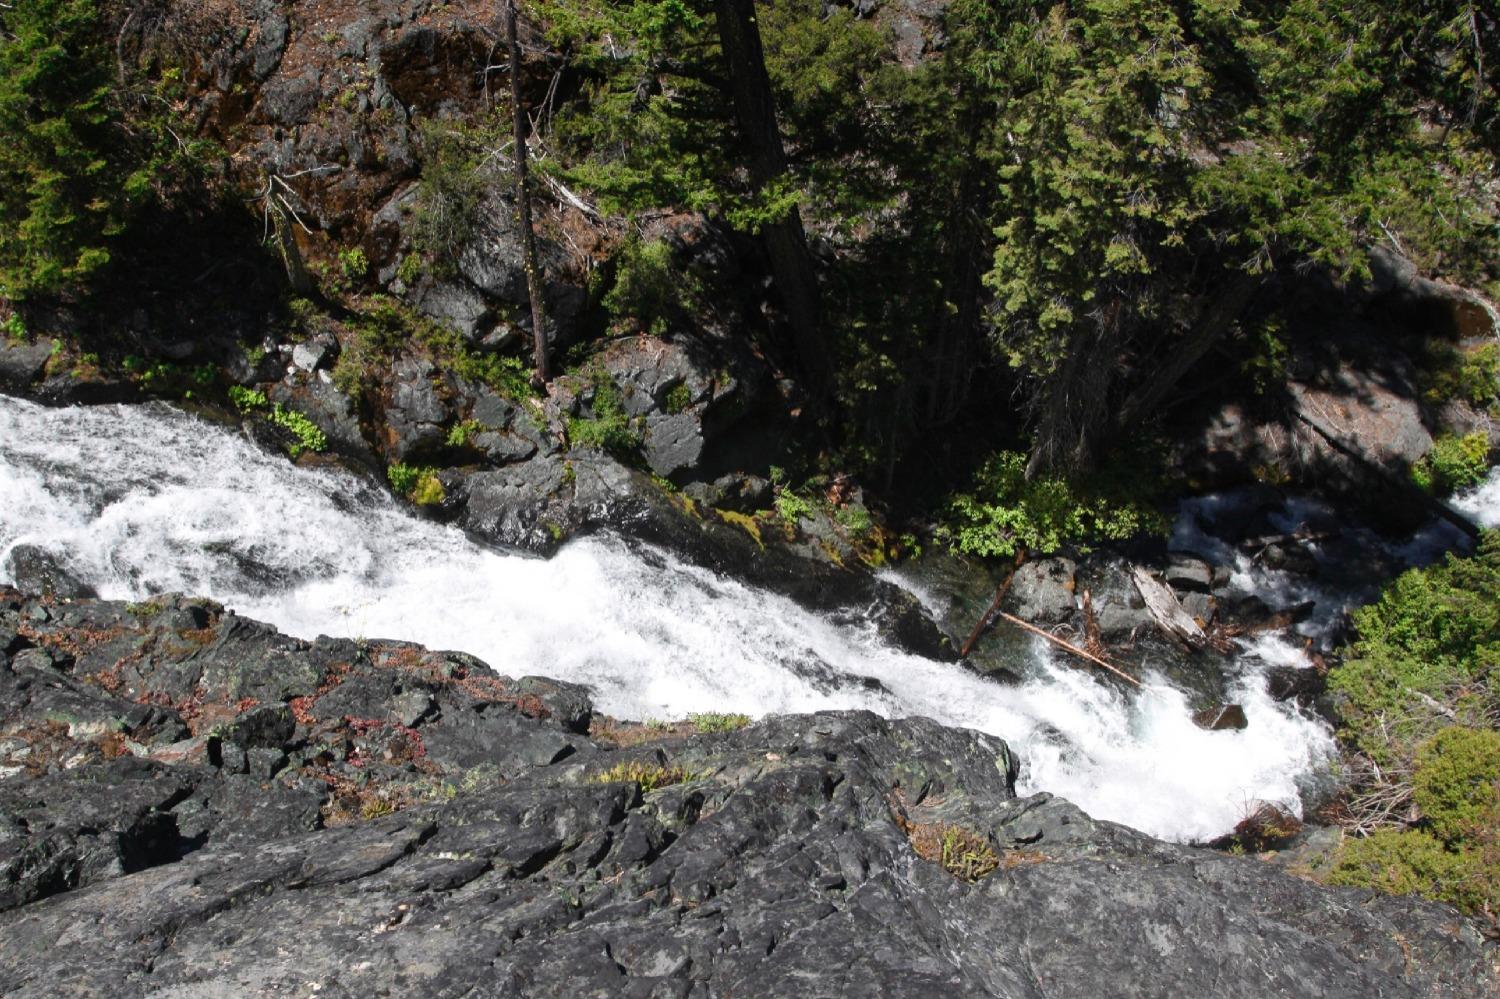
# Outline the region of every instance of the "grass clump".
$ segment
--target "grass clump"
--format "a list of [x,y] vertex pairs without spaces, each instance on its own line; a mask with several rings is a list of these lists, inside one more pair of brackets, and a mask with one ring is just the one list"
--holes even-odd
[[599,783],[632,782],[638,785],[643,793],[649,793],[658,789],[684,782],[690,779],[690,774],[681,767],[649,764],[636,761],[620,763],[601,773],[595,775],[594,780]]
[[327,449],[327,439],[325,434],[305,415],[277,404],[271,409],[270,418],[272,422],[290,432],[294,439],[287,446],[288,453],[294,460],[306,451],[321,452]]
[[394,491],[403,496],[416,505],[434,505],[443,502],[446,498],[445,490],[434,468],[426,466],[413,466],[402,463],[396,463],[387,468],[387,479]]
[[923,859],[940,865],[955,877],[970,883],[977,882],[1001,867],[1000,856],[986,839],[973,831],[959,825],[905,821],[897,819],[917,855]]
[[736,731],[745,727],[750,723],[750,717],[744,714],[732,713],[695,713],[689,715],[688,719],[694,727],[698,733],[718,733]]

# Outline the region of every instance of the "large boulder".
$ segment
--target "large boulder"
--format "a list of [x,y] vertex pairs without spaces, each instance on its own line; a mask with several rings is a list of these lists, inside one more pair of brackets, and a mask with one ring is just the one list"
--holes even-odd
[[[31,698],[43,681],[0,660],[0,758],[24,745],[37,760],[0,781],[0,961],[0,990],[9,996],[289,994],[488,995],[1029,996],[1168,995],[1473,996],[1496,990],[1495,947],[1452,910],[1425,902],[1321,887],[1260,861],[1158,842],[1045,794],[1016,797],[1018,761],[1001,739],[916,718],[891,721],[862,711],[780,716],[726,732],[598,719],[597,738],[583,733],[593,714],[581,690],[540,680],[499,678],[471,657],[396,642],[288,639],[201,602],[167,599],[151,614],[116,603],[79,602],[54,615],[35,600],[0,590],[0,632],[24,622],[43,647],[120,643],[135,652],[96,683],[76,682],[84,660],[52,659],[43,675],[92,698],[149,699],[162,670],[175,678],[202,671],[190,635],[213,650],[221,673],[184,704],[207,740],[231,733],[256,745],[170,761],[139,719],[105,735],[42,725]],[[264,671],[271,646],[293,678],[276,693]],[[274,752],[285,758],[266,769],[250,755]],[[233,698],[248,688],[261,691],[260,704]],[[236,662],[256,673],[236,681]]]

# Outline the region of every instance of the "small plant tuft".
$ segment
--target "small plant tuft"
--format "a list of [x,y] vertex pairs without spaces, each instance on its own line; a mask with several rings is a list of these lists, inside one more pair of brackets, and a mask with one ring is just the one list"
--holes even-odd
[[327,439],[325,434],[303,414],[276,404],[272,409],[270,416],[272,422],[291,432],[296,439],[287,446],[288,453],[294,460],[306,451],[321,452],[327,448]]
[[268,399],[264,392],[238,385],[231,385],[227,391],[229,399],[241,414],[245,414],[265,408],[268,404]]
[[669,767],[633,761],[618,764],[603,772],[595,775],[594,780],[599,783],[632,782],[638,785],[643,793],[649,793],[658,789],[684,782],[690,779],[690,774],[684,769],[674,766]]
[[694,713],[687,717],[699,734],[718,733],[736,731],[745,727],[750,723],[750,717],[744,714],[732,713]]

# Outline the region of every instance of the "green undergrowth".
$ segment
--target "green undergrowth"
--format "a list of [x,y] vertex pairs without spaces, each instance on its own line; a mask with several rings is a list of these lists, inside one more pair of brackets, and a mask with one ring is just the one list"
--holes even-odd
[[287,446],[288,454],[295,459],[305,452],[321,452],[327,449],[327,437],[307,416],[275,403],[269,415],[270,420],[277,425],[289,431],[294,438]]
[[1434,405],[1453,400],[1461,400],[1477,407],[1489,408],[1500,396],[1500,345],[1488,343],[1471,350],[1464,350],[1446,344],[1430,347],[1427,368],[1420,381],[1424,400]]
[[392,489],[416,505],[433,505],[442,503],[446,498],[445,490],[434,468],[427,466],[413,466],[402,463],[396,463],[387,468],[387,478]]
[[1489,467],[1489,437],[1484,431],[1477,431],[1461,436],[1446,433],[1435,439],[1432,448],[1411,470],[1412,480],[1423,490],[1442,496],[1477,485],[1484,480]]
[[1328,678],[1342,723],[1337,734],[1353,755],[1355,780],[1349,799],[1352,824],[1373,834],[1347,841],[1329,878],[1334,883],[1421,895],[1491,919],[1500,906],[1500,690],[1500,532],[1486,532],[1472,557],[1450,557],[1440,565],[1406,572],[1388,587],[1378,601],[1354,613],[1357,639]]
[[1067,543],[1079,546],[1166,531],[1169,522],[1157,504],[1163,489],[1162,482],[1126,463],[1077,481],[1052,476],[1026,477],[1026,457],[1016,451],[1001,451],[989,458],[974,477],[972,488],[949,499],[935,537],[956,553],[986,557],[1011,557],[1020,549],[1039,554],[1055,552]]
[[619,387],[605,369],[594,367],[585,370],[584,374],[592,387],[592,398],[588,405],[587,415],[568,418],[568,439],[572,447],[605,450],[620,456],[630,456],[639,451],[642,439],[639,427],[625,412]]

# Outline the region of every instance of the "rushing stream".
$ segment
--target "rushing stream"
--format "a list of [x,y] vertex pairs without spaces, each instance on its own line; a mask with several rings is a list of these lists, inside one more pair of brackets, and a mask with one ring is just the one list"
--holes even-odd
[[1022,755],[1024,789],[1054,791],[1094,814],[1173,839],[1205,838],[1225,832],[1259,800],[1296,806],[1300,789],[1323,769],[1334,749],[1326,725],[1265,694],[1261,671],[1273,661],[1305,663],[1296,645],[1266,637],[1247,648],[1231,692],[1250,720],[1245,731],[1206,732],[1193,725],[1185,695],[1148,669],[1146,690],[1128,697],[1036,644],[1026,683],[1011,687],[983,680],[961,668],[902,653],[882,643],[873,628],[835,624],[784,599],[604,534],[573,542],[550,561],[504,554],[476,545],[459,531],[410,517],[377,488],[341,471],[296,469],[232,432],[159,405],[50,409],[0,396],[0,579],[9,549],[22,542],[47,548],[103,597],[121,599],[171,591],[205,595],[293,634],[394,638],[474,653],[507,675],[540,674],[589,685],[600,710],[626,718],[670,718],[708,709],[753,714],[864,707],[887,715],[919,714],[1003,736]]

